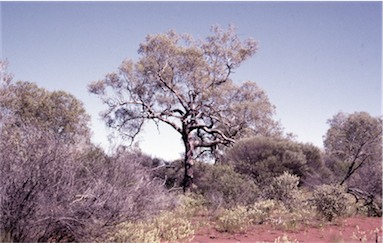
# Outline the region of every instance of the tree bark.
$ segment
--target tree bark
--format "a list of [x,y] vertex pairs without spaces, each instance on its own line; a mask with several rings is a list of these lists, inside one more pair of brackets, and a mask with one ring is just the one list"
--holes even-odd
[[183,189],[184,193],[189,192],[193,186],[193,181],[194,177],[193,172],[194,158],[193,160],[194,149],[195,149],[193,141],[189,138],[189,134],[184,134],[183,139],[184,144],[185,148],[184,165],[184,170]]

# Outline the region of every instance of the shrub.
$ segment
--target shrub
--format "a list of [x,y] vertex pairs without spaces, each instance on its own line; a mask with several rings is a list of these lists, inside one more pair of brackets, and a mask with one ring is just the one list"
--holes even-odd
[[155,243],[163,241],[175,242],[187,239],[194,235],[194,228],[190,221],[183,216],[178,210],[175,212],[164,212],[156,217],[150,220],[141,221],[133,222],[128,222],[120,224],[117,228],[109,237],[107,241],[110,242],[138,242],[149,243],[153,242]]
[[284,172],[283,174],[277,177],[273,178],[270,185],[266,191],[267,193],[266,197],[272,199],[278,200],[284,203],[286,206],[293,207],[295,206],[295,199],[298,192],[299,177],[295,175],[292,175],[287,172]]
[[203,196],[199,194],[191,193],[187,194],[181,194],[180,197],[180,203],[177,208],[177,211],[185,217],[188,218],[195,216],[199,213],[206,211],[206,202]]
[[248,205],[253,203],[258,198],[260,194],[259,190],[254,181],[244,175],[239,174],[234,171],[232,167],[225,165],[220,165],[198,164],[196,168],[195,174],[199,174],[195,181],[197,187],[196,192],[204,196],[208,205],[208,206],[217,208],[222,207],[227,208],[234,207],[238,205]]
[[309,224],[310,219],[314,218],[312,211],[309,207],[302,206],[298,206],[293,210],[284,206],[283,204],[277,204],[271,214],[268,220],[270,224],[281,230],[286,231],[290,231],[297,230],[300,226]]
[[106,156],[102,151],[92,150],[86,146],[82,147],[64,142],[48,131],[42,130],[36,127],[21,124],[10,132],[2,128],[0,139],[0,171],[2,175],[0,179],[0,231],[9,234],[10,240],[18,242],[27,242],[48,241],[52,239],[74,241],[90,241],[102,236],[109,231],[111,227],[120,223],[149,217],[157,214],[162,210],[168,207],[172,199],[167,193],[159,182],[151,179],[146,170],[136,160],[131,160],[124,154],[117,154],[113,156]]
[[242,206],[237,206],[237,207],[230,209],[224,209],[219,215],[217,221],[216,229],[221,232],[235,233],[239,233],[244,232],[251,223],[251,221],[249,217],[248,216],[248,212],[246,207]]
[[233,147],[228,150],[225,156],[226,162],[232,164],[236,172],[251,176],[260,186],[268,185],[272,178],[280,175],[287,171],[300,177],[305,174],[308,169],[306,157],[302,150],[302,147],[298,143],[288,140],[264,137],[254,137],[238,141]]
[[158,228],[154,227],[153,223],[149,222],[139,222],[135,223],[129,222],[127,223],[123,223],[118,226],[116,231],[108,237],[108,242],[132,242],[153,243],[160,243],[159,230]]
[[179,214],[170,212],[165,212],[154,219],[154,223],[155,227],[159,230],[159,236],[162,240],[174,242],[174,241],[183,240],[190,237],[194,234],[194,229],[190,221]]
[[347,212],[347,200],[348,202],[347,196],[343,187],[339,186],[331,185],[322,185],[315,190],[313,194],[313,201],[315,206],[317,210],[326,220],[331,221],[336,217],[345,215]]
[[262,224],[269,218],[271,213],[273,209],[277,206],[275,201],[273,200],[263,200],[258,202],[257,202],[250,206],[248,209],[247,217],[249,217],[252,223],[255,224]]

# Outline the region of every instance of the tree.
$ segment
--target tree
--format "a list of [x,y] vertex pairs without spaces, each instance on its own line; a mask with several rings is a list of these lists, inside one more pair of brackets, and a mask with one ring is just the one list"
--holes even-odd
[[108,126],[114,128],[123,133],[126,138],[132,141],[141,130],[145,122],[150,120],[167,124],[180,134],[185,148],[184,161],[184,179],[183,186],[185,190],[193,184],[193,160],[199,155],[209,153],[214,155],[222,145],[228,145],[234,142],[238,138],[247,134],[268,134],[273,133],[277,125],[272,119],[274,108],[270,103],[265,93],[253,82],[246,82],[239,86],[232,81],[231,77],[235,69],[256,52],[257,44],[252,38],[242,42],[235,32],[234,28],[230,26],[227,32],[218,27],[212,27],[212,34],[204,40],[195,40],[187,34],[177,34],[174,30],[164,34],[148,35],[145,42],[140,45],[138,52],[141,56],[137,63],[130,60],[125,60],[120,67],[118,73],[110,73],[102,80],[92,83],[89,87],[90,92],[97,94],[108,107],[102,115]]
[[39,128],[49,130],[59,138],[67,142],[74,142],[74,140],[83,140],[89,143],[90,135],[88,124],[90,117],[86,113],[82,103],[72,95],[63,91],[55,91],[51,92],[39,87],[33,83],[21,81],[15,82],[9,81],[0,87],[0,122],[8,119],[12,120],[13,126],[19,126],[22,124],[30,124]]
[[333,118],[328,121],[330,127],[325,137],[324,143],[326,152],[333,160],[341,166],[338,167],[342,168],[343,177],[340,179],[339,184],[342,185],[356,172],[364,166],[368,166],[377,161],[381,162],[382,144],[382,119],[374,117],[365,112],[356,112],[352,114],[338,113]]

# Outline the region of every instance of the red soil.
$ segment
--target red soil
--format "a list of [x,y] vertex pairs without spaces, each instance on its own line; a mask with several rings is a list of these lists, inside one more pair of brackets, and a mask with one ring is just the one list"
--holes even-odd
[[[285,234],[291,242],[292,241],[296,240],[300,242],[313,242],[317,243],[326,242],[337,242],[341,243],[358,242],[366,242],[366,241],[361,239],[364,235],[368,243],[369,242],[383,242],[382,233],[382,218],[353,217],[326,224],[314,226],[307,226],[303,228],[288,232],[276,229],[269,225],[262,225],[254,226],[245,233],[241,234],[231,234],[218,232],[213,228],[204,228],[197,232],[191,242],[198,243],[208,243],[212,242],[221,243],[230,243],[239,242],[243,243],[248,242],[274,242],[278,237],[282,238]],[[358,225],[359,231],[357,228]]]

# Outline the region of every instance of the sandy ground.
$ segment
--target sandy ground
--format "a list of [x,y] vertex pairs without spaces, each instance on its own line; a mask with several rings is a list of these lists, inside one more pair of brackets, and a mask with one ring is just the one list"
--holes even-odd
[[315,243],[326,242],[342,243],[357,242],[383,242],[382,233],[382,218],[354,217],[340,220],[336,222],[302,228],[291,231],[288,232],[276,229],[269,225],[262,225],[254,226],[245,233],[241,234],[231,234],[218,232],[213,228],[204,228],[198,231],[191,242],[198,243],[216,242],[217,243],[228,243],[239,242],[243,243],[248,242],[273,242],[280,236],[280,242],[285,242],[281,239],[285,234],[291,241],[296,240],[299,242],[311,242]]

